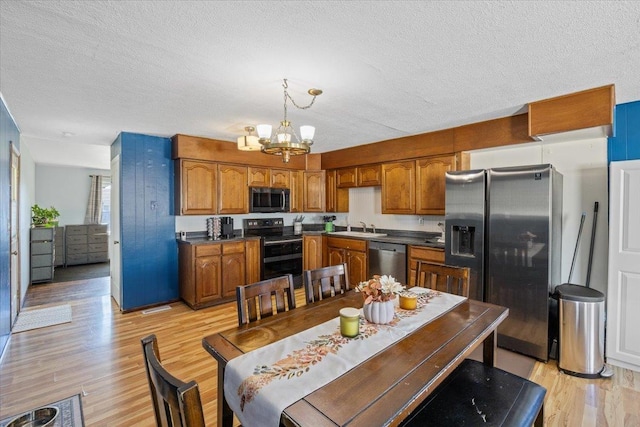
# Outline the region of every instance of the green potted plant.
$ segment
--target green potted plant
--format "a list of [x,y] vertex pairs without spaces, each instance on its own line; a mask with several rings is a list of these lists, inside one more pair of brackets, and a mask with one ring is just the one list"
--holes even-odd
[[48,208],[43,208],[36,204],[31,207],[32,215],[32,225],[36,227],[53,227],[57,225],[57,219],[60,215],[56,208],[52,206]]

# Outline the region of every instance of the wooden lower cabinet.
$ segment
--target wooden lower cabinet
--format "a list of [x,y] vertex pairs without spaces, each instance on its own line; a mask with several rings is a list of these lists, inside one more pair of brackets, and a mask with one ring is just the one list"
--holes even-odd
[[368,269],[368,257],[367,253],[368,249],[368,242],[365,240],[340,238],[332,237],[326,237],[326,255],[325,266],[341,264],[346,262],[349,274],[349,278],[350,286],[352,287],[367,279]]
[[245,245],[246,279],[246,284],[254,283],[260,281],[261,275],[260,269],[261,263],[261,247],[259,239],[255,239],[251,240],[246,240]]
[[322,267],[322,256],[323,252],[322,235],[303,235],[303,270],[313,270]]
[[409,245],[408,248],[408,264],[409,276],[408,274],[409,287],[415,286],[416,279],[417,260],[426,261],[444,264],[445,258],[444,249]]
[[[232,242],[218,243],[190,244],[186,242],[179,242],[179,281],[180,297],[192,308],[197,309],[217,304],[235,300],[235,287],[246,284],[247,270],[246,272],[245,246],[248,241],[241,240]],[[255,269],[255,260],[252,259],[253,268]],[[255,248],[251,252],[255,257]]]

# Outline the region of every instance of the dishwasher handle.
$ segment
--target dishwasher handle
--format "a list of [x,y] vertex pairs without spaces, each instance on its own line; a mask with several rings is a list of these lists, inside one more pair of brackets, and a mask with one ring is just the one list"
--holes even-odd
[[369,243],[369,250],[378,250],[395,252],[402,253],[406,253],[408,247],[404,244],[392,243],[385,242],[371,241]]

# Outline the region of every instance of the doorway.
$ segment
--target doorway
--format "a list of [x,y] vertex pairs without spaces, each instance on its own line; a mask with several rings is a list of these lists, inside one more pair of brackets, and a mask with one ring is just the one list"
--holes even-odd
[[11,255],[10,262],[10,271],[11,317],[10,324],[13,325],[20,310],[21,293],[20,266],[20,255],[19,244],[20,240],[19,225],[19,209],[20,155],[16,146],[11,141],[11,157],[10,161],[11,167],[10,200],[10,251]]

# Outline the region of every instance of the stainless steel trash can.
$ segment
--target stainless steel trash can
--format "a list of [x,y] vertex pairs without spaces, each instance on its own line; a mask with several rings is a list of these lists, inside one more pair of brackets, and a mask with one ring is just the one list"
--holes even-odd
[[556,293],[558,298],[559,322],[559,348],[558,367],[563,373],[586,378],[599,378],[605,368],[604,361],[604,295],[597,290],[574,284],[563,284],[556,287]]

